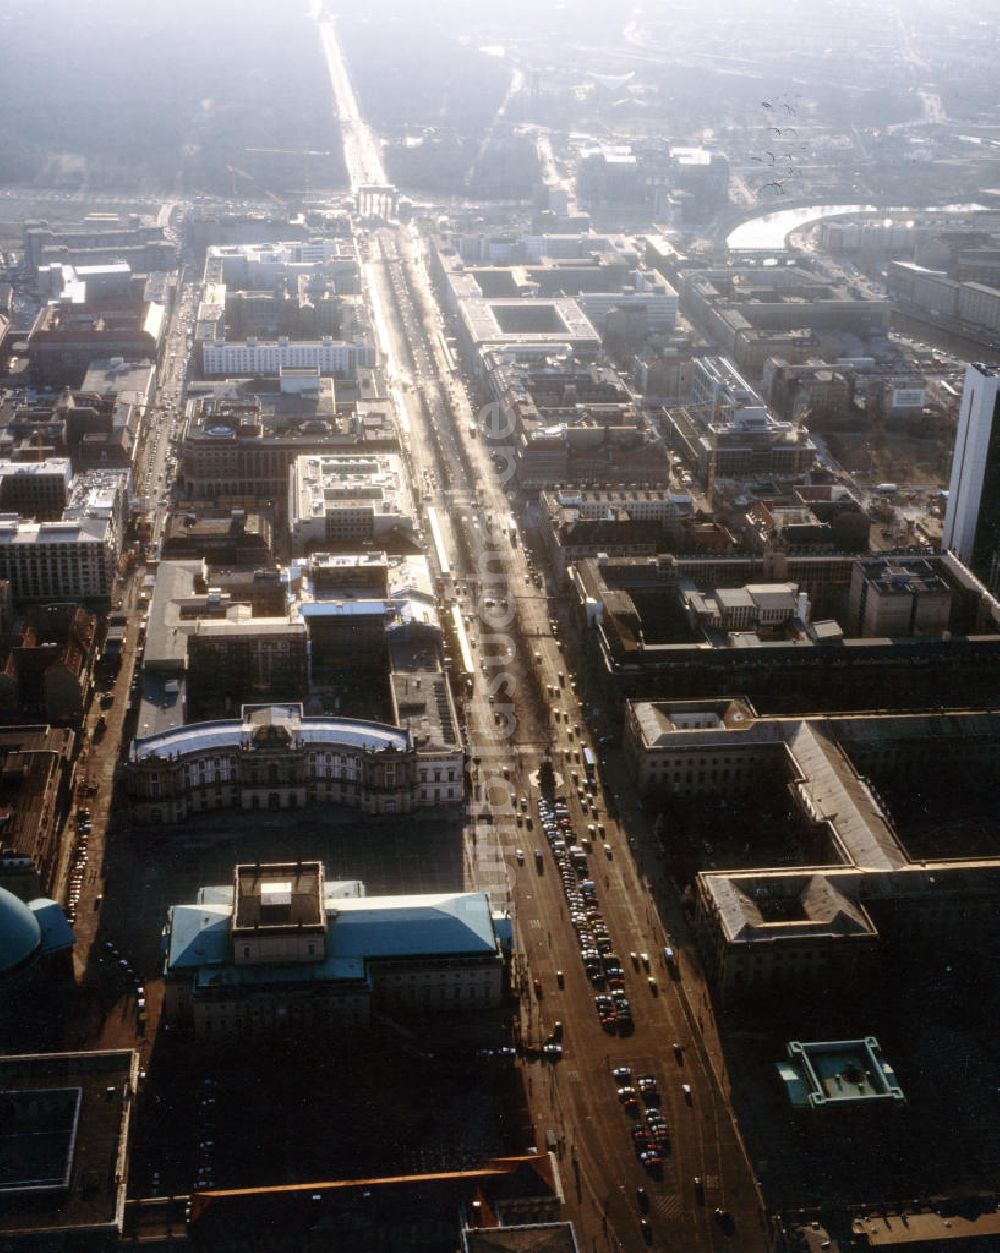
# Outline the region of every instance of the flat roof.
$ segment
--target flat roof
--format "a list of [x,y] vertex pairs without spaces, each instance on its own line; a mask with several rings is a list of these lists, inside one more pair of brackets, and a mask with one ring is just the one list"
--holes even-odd
[[233,932],[284,929],[317,929],[324,925],[322,864],[316,861],[293,863],[268,863],[236,865],[234,872],[235,915],[233,921]]
[[[853,1220],[852,1233],[860,1239],[859,1248],[895,1248],[916,1245],[922,1248],[939,1248],[944,1242],[967,1243],[972,1248],[996,1247],[993,1243],[1000,1234],[1000,1211],[992,1210],[973,1217],[967,1217],[961,1214],[944,1214],[931,1211],[906,1215],[879,1213],[876,1218]],[[992,1241],[989,1246],[979,1243],[986,1240]]]
[[[92,1052],[0,1056],[0,1226],[0,1239],[34,1237],[39,1248],[47,1233],[121,1230],[126,1194],[131,1109],[138,1077],[138,1052],[129,1049]],[[53,1233],[53,1243],[62,1239]]]
[[111,521],[105,519],[84,517],[69,520],[45,522],[33,522],[21,519],[8,519],[4,516],[0,521],[0,544],[13,545],[75,544],[80,543],[106,544]]
[[74,1158],[77,1128],[82,1100],[81,1086],[0,1089],[0,1205],[6,1196],[28,1192],[64,1190],[68,1187]]
[[573,1225],[568,1220],[551,1223],[535,1223],[476,1228],[466,1227],[463,1233],[464,1253],[578,1253],[579,1246],[575,1238]]
[[[531,343],[550,345],[564,343],[568,346],[593,345],[596,349],[600,344],[600,336],[578,302],[568,298],[485,299],[475,298],[461,301],[460,308],[468,333],[475,344],[492,343],[516,345]],[[511,321],[533,312],[532,325],[538,325],[541,329],[515,329]],[[544,321],[535,323],[539,317]]]
[[779,1073],[784,1082],[793,1105],[818,1108],[825,1105],[870,1103],[875,1102],[902,1103],[905,1099],[892,1067],[885,1059],[876,1037],[870,1036],[861,1039],[815,1042],[788,1042],[788,1064],[779,1064]]

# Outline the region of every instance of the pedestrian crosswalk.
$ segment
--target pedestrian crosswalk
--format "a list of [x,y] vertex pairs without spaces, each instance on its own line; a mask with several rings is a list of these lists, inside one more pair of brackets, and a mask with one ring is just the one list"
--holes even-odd
[[681,1217],[683,1212],[682,1198],[678,1192],[654,1194],[652,1201],[653,1208],[658,1215],[665,1219],[677,1219]]

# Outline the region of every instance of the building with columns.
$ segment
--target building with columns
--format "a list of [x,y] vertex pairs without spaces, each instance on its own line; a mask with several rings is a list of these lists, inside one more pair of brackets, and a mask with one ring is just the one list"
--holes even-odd
[[362,882],[326,882],[320,861],[236,865],[231,884],[200,888],[196,903],[171,906],[164,931],[164,1017],[167,1022],[209,1042],[301,1033],[338,1032],[367,1027],[372,1009],[422,1014],[490,1009],[499,1006],[506,981],[503,935],[508,931],[503,919],[495,918],[486,892],[367,897]]
[[305,717],[300,703],[276,705],[244,705],[240,718],[188,724],[135,740],[125,770],[125,789],[135,820],[150,823],[173,823],[207,811],[226,808],[287,810],[325,804],[349,805],[372,815],[410,813],[419,808],[459,804],[464,797],[464,757],[461,745],[417,741],[410,730],[387,724],[331,716]]

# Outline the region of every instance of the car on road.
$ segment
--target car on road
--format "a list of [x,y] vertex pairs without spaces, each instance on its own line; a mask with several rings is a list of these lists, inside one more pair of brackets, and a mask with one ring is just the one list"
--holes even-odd
[[525,855],[523,849],[517,847],[515,854],[516,860],[519,865],[525,865]]
[[682,1091],[685,1101],[688,1105],[692,1105],[692,1090],[690,1085],[686,1083],[681,1085]]
[[628,1066],[622,1066],[612,1069],[612,1076],[616,1079],[627,1080],[631,1080],[632,1076],[632,1069]]

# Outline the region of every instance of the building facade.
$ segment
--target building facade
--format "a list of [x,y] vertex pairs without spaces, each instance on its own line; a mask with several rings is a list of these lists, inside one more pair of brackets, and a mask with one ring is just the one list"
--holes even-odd
[[374,346],[367,342],[348,342],[327,337],[314,341],[296,341],[281,339],[271,342],[263,342],[251,337],[243,341],[230,342],[223,340],[202,344],[202,368],[205,376],[278,376],[282,370],[291,367],[318,368],[323,375],[353,376],[359,368],[376,366],[377,356]]
[[326,883],[321,862],[236,865],[232,884],[200,889],[197,904],[172,906],[165,930],[164,1018],[204,1041],[232,1041],[297,1033],[340,1033],[366,1027],[372,1008],[421,1014],[491,1009],[500,1005],[506,968],[486,893],[437,894],[367,898],[361,882]]
[[188,640],[188,676],[189,707],[194,718],[236,710],[245,702],[294,701],[306,698],[308,683],[308,635],[305,624],[285,618],[252,617],[247,610],[237,611],[238,616],[198,621]]
[[953,551],[994,593],[1000,585],[1000,423],[998,419],[998,390],[1000,386],[1000,367],[981,363],[967,365],[960,408],[942,542],[943,548]]
[[411,734],[396,726],[343,718],[303,717],[301,704],[264,706],[244,706],[241,718],[190,724],[134,741],[125,772],[126,793],[136,820],[155,824],[179,822],[194,814],[224,808],[291,810],[321,804],[348,805],[369,814],[403,814],[420,808],[461,803],[464,797],[464,760],[461,746],[415,746]]
[[351,547],[384,539],[392,535],[409,536],[413,530],[413,507],[401,458],[393,454],[364,455],[303,456],[296,459],[290,471],[288,501],[288,520],[294,554],[301,555],[320,549]]
[[0,578],[10,582],[14,600],[77,600],[87,602],[102,601],[110,598],[119,552],[116,547],[114,527],[110,520],[86,517],[54,522],[26,522],[16,515],[0,515]]

